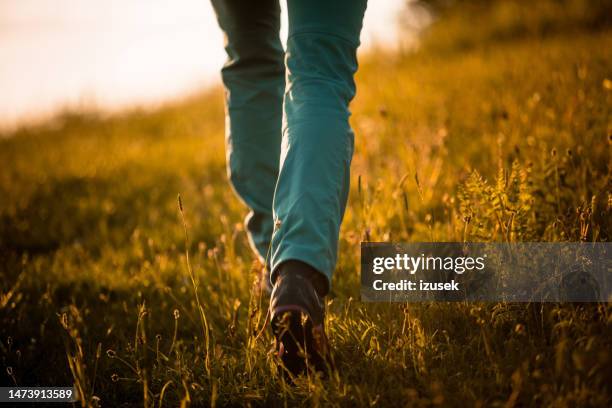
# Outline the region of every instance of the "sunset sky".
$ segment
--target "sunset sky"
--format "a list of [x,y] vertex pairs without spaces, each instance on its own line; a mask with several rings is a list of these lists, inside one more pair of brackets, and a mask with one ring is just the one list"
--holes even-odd
[[[94,106],[106,109],[116,109],[130,105],[152,103],[199,90],[219,80],[218,71],[224,60],[223,40],[208,0],[104,0],[1,0],[0,6],[0,126],[10,126],[29,119],[44,117],[64,107]],[[396,29],[399,12],[406,2],[400,0],[376,0],[369,3],[362,40],[364,50],[376,43],[392,45],[397,37]]]

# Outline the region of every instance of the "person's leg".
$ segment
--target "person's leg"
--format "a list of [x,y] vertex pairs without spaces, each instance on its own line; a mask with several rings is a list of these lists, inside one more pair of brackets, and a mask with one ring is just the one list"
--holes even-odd
[[280,22],[280,8],[278,0],[212,0],[219,24],[226,37],[225,47],[228,59],[222,70],[222,77],[226,92],[226,151],[229,178],[236,192],[251,210],[245,221],[250,243],[262,261],[271,259],[267,254],[273,229],[272,202],[276,182],[278,175],[281,138],[282,104],[285,85],[284,52],[279,36]]
[[367,0],[288,0],[289,30],[286,57],[287,83],[285,92],[280,174],[277,182],[274,199],[275,229],[272,240],[272,281],[276,278],[279,265],[290,260],[304,262],[326,276],[328,286],[336,263],[338,237],[349,191],[349,171],[353,150],[353,133],[349,125],[349,103],[356,93],[353,76],[357,69],[356,53]]

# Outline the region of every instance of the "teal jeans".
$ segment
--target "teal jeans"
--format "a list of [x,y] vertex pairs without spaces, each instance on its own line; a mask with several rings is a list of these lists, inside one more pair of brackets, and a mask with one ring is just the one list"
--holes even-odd
[[355,94],[354,74],[358,68],[356,55],[367,0],[288,0],[289,32],[286,52],[279,39],[280,11],[278,0],[212,0],[219,24],[225,34],[228,59],[222,70],[222,77],[226,92],[226,148],[229,179],[238,195],[250,209],[245,222],[251,245],[272,273],[272,281],[278,265],[288,260],[297,260],[307,263],[326,276],[329,284],[336,263],[339,231],[348,198],[350,165],[355,138],[349,124],[349,104]]

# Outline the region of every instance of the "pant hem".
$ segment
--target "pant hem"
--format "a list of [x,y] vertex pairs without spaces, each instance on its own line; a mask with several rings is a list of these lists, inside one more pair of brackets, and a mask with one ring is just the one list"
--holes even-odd
[[275,279],[278,267],[281,263],[291,260],[300,261],[307,264],[325,276],[327,284],[326,293],[328,293],[331,287],[331,281],[333,269],[332,262],[327,260],[317,261],[318,258],[322,258],[322,256],[314,254],[299,248],[292,249],[288,248],[283,250],[281,256],[276,256],[272,263],[272,272],[270,275],[271,284]]

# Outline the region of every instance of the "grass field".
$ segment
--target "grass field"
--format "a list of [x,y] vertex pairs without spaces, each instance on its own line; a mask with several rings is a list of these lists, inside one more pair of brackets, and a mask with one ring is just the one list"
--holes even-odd
[[[259,268],[250,252],[241,221],[246,211],[226,182],[223,140],[223,98],[220,88],[151,112],[133,111],[109,117],[93,113],[67,113],[44,125],[23,127],[0,141],[0,385],[65,385],[75,383],[88,405],[119,406],[233,405],[450,406],[611,406],[612,310],[609,304],[528,304],[482,303],[366,304],[359,302],[359,245],[360,241],[609,241],[612,233],[611,151],[612,147],[612,24],[593,7],[574,1],[544,1],[526,11],[516,2],[442,11],[417,52],[377,52],[363,58],[352,120],[356,135],[351,194],[341,234],[339,261],[328,306],[328,331],[338,369],[328,380],[301,378],[295,387],[286,384],[277,370],[269,331],[257,337],[265,318],[266,303],[254,285]],[[188,236],[187,244],[176,200],[181,193]],[[196,284],[190,279],[184,249],[188,249]],[[194,287],[203,307],[198,310]]]

